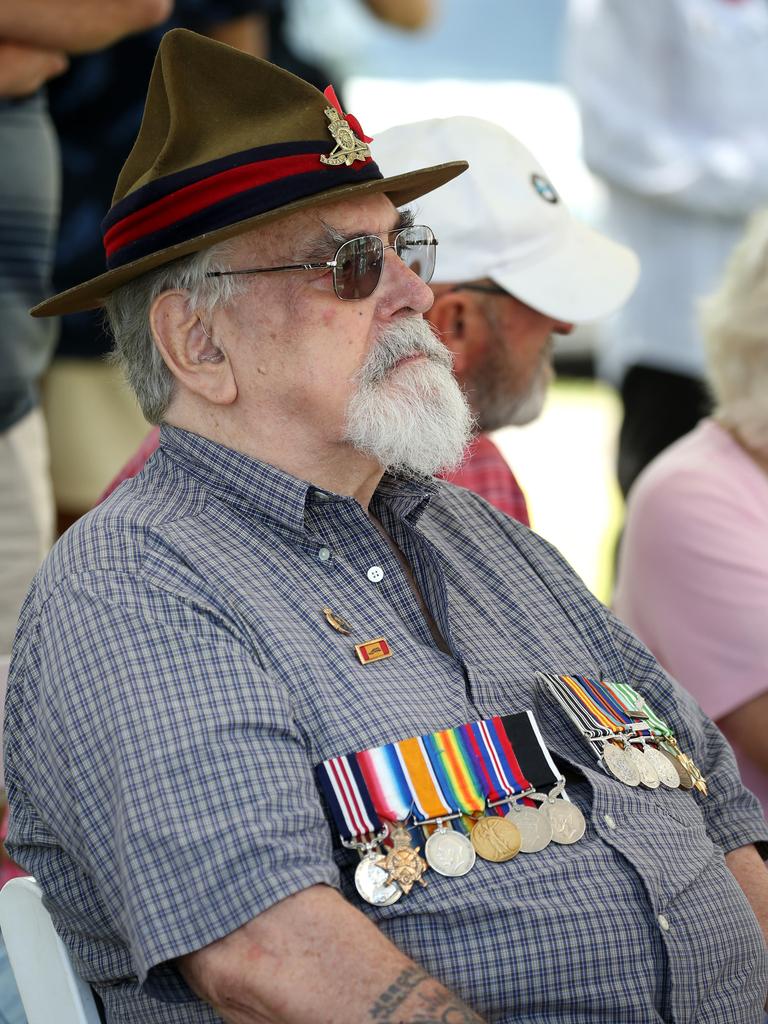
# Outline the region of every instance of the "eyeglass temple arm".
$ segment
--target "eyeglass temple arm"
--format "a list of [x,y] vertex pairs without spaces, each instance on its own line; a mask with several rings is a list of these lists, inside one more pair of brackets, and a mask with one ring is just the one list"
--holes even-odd
[[319,263],[298,264],[264,268],[251,268],[239,270],[221,271],[206,272],[206,277],[213,277],[239,275],[247,275],[271,272],[287,271],[303,269],[308,270],[332,268],[338,264],[336,260]]
[[[303,269],[308,270],[334,268],[338,265],[336,259],[319,263],[296,264],[265,268],[250,268],[238,270],[206,272],[206,277],[215,277],[241,275],[249,275],[270,272],[290,271]],[[439,241],[435,238],[425,240],[415,240],[408,245],[437,245]],[[395,244],[383,245],[383,250],[396,248]]]

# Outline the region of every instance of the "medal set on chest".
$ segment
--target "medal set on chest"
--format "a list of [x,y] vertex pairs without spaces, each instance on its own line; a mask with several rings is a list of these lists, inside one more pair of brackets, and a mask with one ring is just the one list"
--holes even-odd
[[599,765],[610,774],[626,785],[657,789],[662,786],[672,789],[696,789],[705,796],[707,792],[706,781],[692,759],[681,751],[670,726],[653,711],[641,695],[628,684],[593,680],[583,676],[539,674],[540,681],[562,708],[594,751]]
[[582,812],[565,798],[563,779],[558,774],[531,711],[477,721],[342,756],[330,758],[316,767],[318,779],[344,846],[358,850],[361,859],[354,876],[358,895],[373,905],[386,906],[395,902],[417,885],[426,886],[425,872],[430,869],[443,876],[459,877],[471,871],[478,857],[493,862],[509,861],[519,853],[530,854],[543,850],[552,842],[570,844],[582,838],[586,827]]

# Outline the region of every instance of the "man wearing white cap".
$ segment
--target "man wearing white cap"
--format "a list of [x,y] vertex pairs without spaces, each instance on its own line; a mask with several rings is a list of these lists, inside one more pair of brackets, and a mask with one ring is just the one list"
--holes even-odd
[[602,317],[619,308],[634,290],[638,275],[638,261],[631,251],[573,219],[538,160],[516,139],[497,124],[464,116],[429,120],[391,128],[376,137],[377,159],[388,172],[399,173],[427,160],[446,161],[461,153],[470,155],[470,172],[418,201],[419,217],[434,226],[441,245],[432,286],[436,301],[426,315],[453,356],[455,374],[467,396],[481,432],[469,448],[463,465],[445,478],[478,493],[513,518],[529,523],[525,499],[513,473],[487,433],[503,427],[528,423],[540,414],[552,376],[552,335],[570,333],[574,325]]

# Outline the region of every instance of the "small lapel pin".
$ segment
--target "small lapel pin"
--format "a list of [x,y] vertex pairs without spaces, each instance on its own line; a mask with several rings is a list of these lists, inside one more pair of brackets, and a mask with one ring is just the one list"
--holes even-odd
[[386,658],[391,657],[392,652],[387,642],[382,636],[373,640],[363,643],[355,645],[355,650],[358,658],[363,665]]
[[322,610],[327,622],[331,625],[332,628],[343,635],[351,635],[351,625],[342,617],[333,612],[331,608],[327,606],[323,606]]

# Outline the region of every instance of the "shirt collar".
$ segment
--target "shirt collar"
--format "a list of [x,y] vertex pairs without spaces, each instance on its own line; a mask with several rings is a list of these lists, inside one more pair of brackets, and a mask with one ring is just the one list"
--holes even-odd
[[[249,510],[260,517],[302,533],[306,531],[305,514],[309,503],[353,502],[353,498],[326,491],[266,463],[188,431],[163,424],[160,433],[160,450],[175,463],[181,466],[208,490],[213,491],[230,504]],[[375,513],[380,504],[396,515],[414,522],[421,516],[438,484],[431,478],[385,474],[374,495],[372,506]]]

